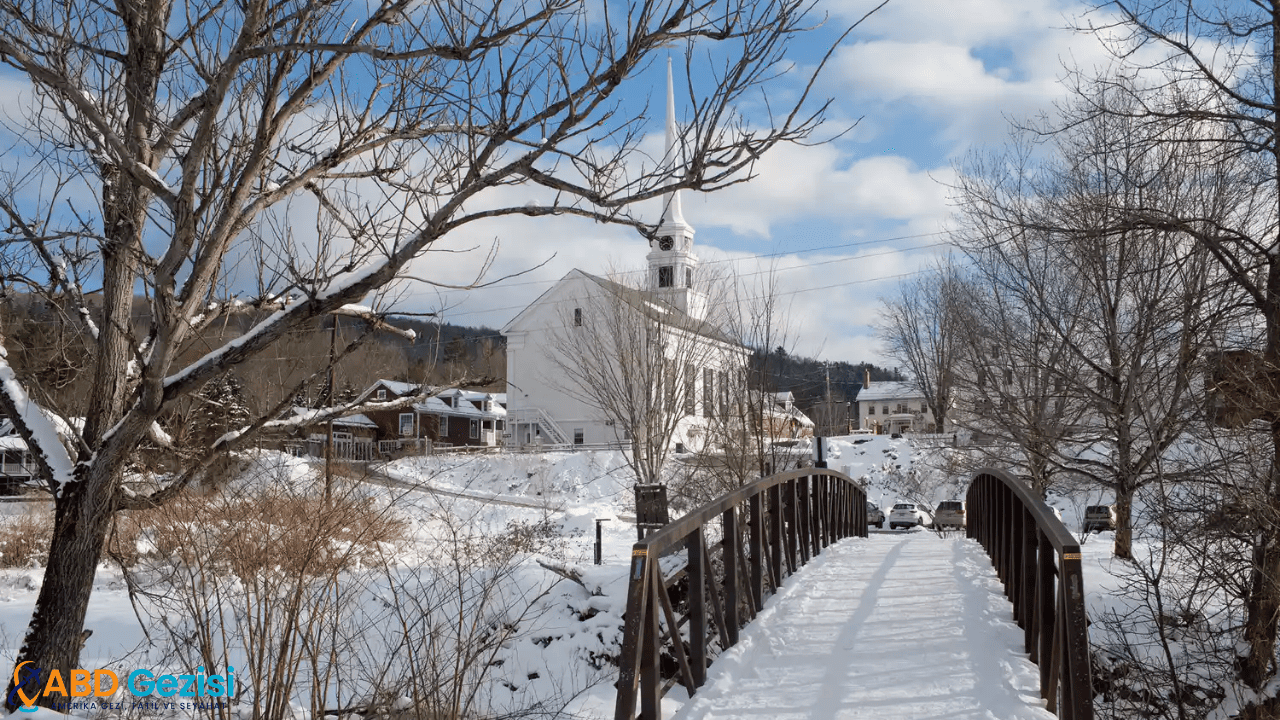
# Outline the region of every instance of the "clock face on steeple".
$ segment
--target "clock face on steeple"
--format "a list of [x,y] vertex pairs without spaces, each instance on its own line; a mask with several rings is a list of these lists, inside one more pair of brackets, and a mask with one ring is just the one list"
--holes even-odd
[[674,244],[674,239],[669,236],[663,236],[658,239],[659,248],[664,251],[668,251],[672,249]]

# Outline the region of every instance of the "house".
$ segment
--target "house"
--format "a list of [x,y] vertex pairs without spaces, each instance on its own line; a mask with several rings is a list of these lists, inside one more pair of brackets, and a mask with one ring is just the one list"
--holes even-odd
[[[325,456],[325,446],[332,430],[334,458],[345,460],[366,461],[374,459],[378,427],[372,420],[360,413],[334,419],[330,422],[318,422],[304,425],[283,443],[283,449],[291,455],[321,457]],[[296,406],[291,410],[293,418],[304,418],[315,410]]]
[[[603,324],[634,321],[632,365],[643,371],[620,382],[651,383],[644,391],[660,398],[665,427],[674,416],[678,423],[671,440],[678,451],[696,449],[710,442],[709,423],[729,412],[729,375],[745,365],[749,352],[707,320],[708,301],[693,244],[694,230],[683,217],[678,190],[664,195],[661,221],[649,244],[645,277],[635,287],[574,268],[512,319],[501,331],[507,340],[507,445],[512,446],[613,444],[629,440],[629,424],[618,410],[602,410],[601,393],[578,380],[568,380],[564,362],[572,355],[575,336],[585,345],[599,338]],[[666,129],[667,163],[677,156],[674,100],[669,68]],[[616,335],[610,349],[594,348],[604,375],[612,374],[607,367],[621,368],[617,344],[627,339]],[[634,357],[661,357],[671,371],[634,361]],[[664,377],[671,385],[655,387]],[[583,346],[582,353],[591,353],[593,348]]]
[[871,430],[879,434],[888,434],[912,432],[932,433],[937,431],[935,420],[924,395],[914,384],[909,382],[883,381],[871,382],[868,371],[864,378],[864,384],[857,397],[860,422],[860,428]]
[[[425,453],[432,447],[465,446],[480,446],[493,447],[500,444],[506,421],[506,398],[505,394],[451,389],[406,407],[392,410],[370,410],[365,413],[376,427],[380,453],[385,455],[400,453]],[[418,394],[421,386],[398,381],[378,380],[360,396],[361,401],[388,402]]]
[[0,495],[12,495],[17,493],[20,487],[30,480],[35,473],[35,465],[25,441],[15,433],[12,424],[4,420],[0,425]]
[[803,412],[796,407],[793,393],[786,391],[766,394],[763,413],[767,427],[764,429],[766,436],[776,439],[791,439],[803,437],[810,437],[814,435],[815,423]]

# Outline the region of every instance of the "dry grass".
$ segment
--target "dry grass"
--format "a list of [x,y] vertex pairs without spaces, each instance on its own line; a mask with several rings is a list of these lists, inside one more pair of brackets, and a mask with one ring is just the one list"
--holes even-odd
[[122,514],[109,541],[109,554],[124,566],[132,567],[145,557],[179,560],[190,566],[221,567],[243,578],[267,570],[303,575],[326,574],[375,560],[384,544],[397,542],[404,537],[404,522],[365,498],[341,497],[326,500],[321,497],[292,495],[281,491],[265,490],[251,497],[228,497],[222,493],[182,497],[159,508]]
[[3,517],[0,521],[0,568],[17,568],[43,564],[47,559],[51,540],[53,524],[53,511],[42,503],[28,505],[21,514]]

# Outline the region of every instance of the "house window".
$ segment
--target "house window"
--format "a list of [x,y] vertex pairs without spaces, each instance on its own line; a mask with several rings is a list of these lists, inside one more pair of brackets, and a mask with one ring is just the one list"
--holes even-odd
[[675,453],[679,454],[683,454],[686,452],[684,444],[677,442],[675,446]]
[[399,434],[402,436],[410,436],[414,435],[414,413],[401,413],[399,416]]
[[449,436],[449,429],[448,416],[442,414],[439,418],[439,438],[443,439]]
[[387,392],[385,388],[379,388],[376,393],[376,400],[383,401],[387,400]]
[[502,432],[505,428],[505,424],[503,420],[496,420],[496,427],[497,431]]
[[583,322],[583,315],[582,308],[579,307],[574,309],[574,326],[582,326]]
[[709,417],[713,415],[714,409],[715,395],[714,391],[715,383],[715,371],[709,368],[704,368],[703,387],[703,406],[704,416]]
[[480,423],[478,419],[470,419],[470,426],[469,437],[472,439],[478,439],[480,436]]
[[872,404],[868,406],[868,415],[873,417],[876,413],[876,405]]
[[660,266],[658,269],[658,287],[663,288],[673,287],[674,283],[674,268],[671,266]]
[[882,406],[882,413],[886,416],[890,414],[889,405],[886,404]]
[[1004,383],[1007,385],[1012,384],[1013,380],[1013,373],[1012,369],[1006,368],[1004,371]]
[[584,445],[584,429],[580,428],[575,428],[573,431],[573,445]]

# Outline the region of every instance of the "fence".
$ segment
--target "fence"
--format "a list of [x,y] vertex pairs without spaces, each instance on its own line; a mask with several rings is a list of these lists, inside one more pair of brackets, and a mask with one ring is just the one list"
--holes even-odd
[[1052,713],[1071,720],[1091,720],[1093,716],[1089,650],[1084,603],[1080,545],[1041,499],[1033,494],[1028,486],[999,469],[980,469],[971,484],[967,496],[967,536],[978,540],[989,554],[1014,608],[1015,619],[1024,632],[1025,650],[1040,669],[1040,692]]
[[[716,653],[737,643],[739,630],[762,610],[765,597],[774,593],[782,581],[828,545],[846,536],[867,536],[866,497],[863,488],[846,475],[822,468],[806,468],[759,479],[691,512],[633,546],[615,715],[617,720],[634,718],[638,693],[641,718],[659,720],[661,697],[678,682],[692,695],[705,681],[707,665]],[[719,538],[708,541],[708,530],[719,530]]]

